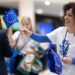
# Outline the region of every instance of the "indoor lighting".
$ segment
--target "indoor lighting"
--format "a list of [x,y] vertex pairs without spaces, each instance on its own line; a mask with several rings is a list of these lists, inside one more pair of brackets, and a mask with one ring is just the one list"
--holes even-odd
[[47,0],[43,3],[47,6],[48,6],[52,3],[51,2]]
[[42,14],[44,12],[43,9],[37,9],[36,12],[38,14]]

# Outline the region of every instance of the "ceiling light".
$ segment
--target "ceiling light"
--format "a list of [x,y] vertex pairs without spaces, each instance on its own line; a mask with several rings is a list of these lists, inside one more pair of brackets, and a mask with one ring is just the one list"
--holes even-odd
[[38,14],[42,14],[44,12],[43,9],[37,9],[36,12]]
[[45,3],[44,4],[47,6],[48,6],[52,3],[51,2],[47,0],[43,2]]

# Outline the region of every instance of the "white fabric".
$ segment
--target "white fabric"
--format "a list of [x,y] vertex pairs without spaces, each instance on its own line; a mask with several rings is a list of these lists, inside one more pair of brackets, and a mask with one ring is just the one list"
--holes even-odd
[[48,69],[45,70],[40,72],[39,75],[58,75],[49,71],[51,70]]
[[[60,51],[62,50],[62,42],[64,39],[67,29],[65,26],[64,27],[60,27],[55,30],[52,32],[48,34],[47,35],[50,40],[55,44],[56,44],[57,48],[57,52],[61,58],[61,56],[62,56]],[[69,43],[70,44],[69,47],[68,51],[67,56],[71,58],[74,57],[75,57],[75,35],[72,33],[68,33],[67,31],[66,39],[68,43],[65,44],[65,46]],[[64,64],[63,65],[63,71],[62,75],[71,75],[75,73],[75,65],[71,64],[70,65]]]
[[18,31],[14,33],[13,38],[14,39],[15,39],[17,43],[16,42],[16,47],[18,50],[22,50],[28,43],[30,39],[28,36],[23,33],[22,33],[19,31]]

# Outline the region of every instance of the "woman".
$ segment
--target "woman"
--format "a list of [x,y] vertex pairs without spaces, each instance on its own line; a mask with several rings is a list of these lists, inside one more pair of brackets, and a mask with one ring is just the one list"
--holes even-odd
[[[11,45],[14,47],[19,51],[19,54],[15,57],[15,61],[17,61],[15,62],[15,71],[14,72],[15,72],[15,75],[23,75],[22,71],[21,71],[18,69],[17,68],[22,58],[23,58],[23,56],[25,55],[24,59],[25,58],[26,62],[29,62],[29,61],[34,61],[34,57],[35,57],[35,55],[37,56],[40,56],[38,55],[38,51],[35,51],[34,48],[35,48],[35,44],[38,44],[31,39],[30,39],[30,37],[28,36],[29,35],[21,31],[17,31],[14,33],[13,37],[11,37],[12,32],[11,32],[11,29],[9,30],[10,32],[9,33],[10,33],[10,37],[13,39],[10,39],[11,40]],[[20,27],[23,27],[29,29],[30,31],[32,31],[32,27],[31,27],[31,21],[29,17],[23,17],[21,21],[21,26]],[[26,72],[26,74],[24,73],[24,75],[37,75],[38,74],[31,71],[32,66],[34,68],[34,66],[30,65],[27,64],[26,67],[29,66],[29,68],[27,68],[27,69],[25,68],[28,72]],[[43,64],[38,60],[40,62],[41,65]],[[39,66],[37,64],[34,65]],[[24,67],[24,65],[20,65]],[[14,42],[12,43],[12,42]],[[36,54],[34,55],[34,54]],[[34,71],[36,71],[34,70]],[[23,64],[23,63],[22,63]],[[26,63],[25,64],[26,64]],[[39,64],[39,63],[38,63]]]
[[36,41],[41,42],[48,42],[52,41],[55,45],[56,43],[57,48],[57,52],[59,55],[63,64],[63,70],[62,75],[69,75],[74,74],[75,68],[75,3],[73,2],[71,2],[67,4],[64,6],[64,25],[66,26],[60,27],[56,29],[52,32],[44,36],[34,33],[25,28],[20,29],[23,31],[25,31],[25,33],[27,33],[30,37]]

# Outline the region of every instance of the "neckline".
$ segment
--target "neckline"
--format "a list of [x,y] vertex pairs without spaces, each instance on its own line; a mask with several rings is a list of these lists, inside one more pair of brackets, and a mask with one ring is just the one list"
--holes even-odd
[[71,33],[67,32],[68,33],[66,34],[71,36],[75,35],[75,33]]
[[69,32],[67,26],[66,29],[67,33],[71,35],[72,33],[72,36],[75,32]]
[[66,31],[67,35],[73,36],[74,34],[75,36],[75,32],[69,32],[66,26]]

